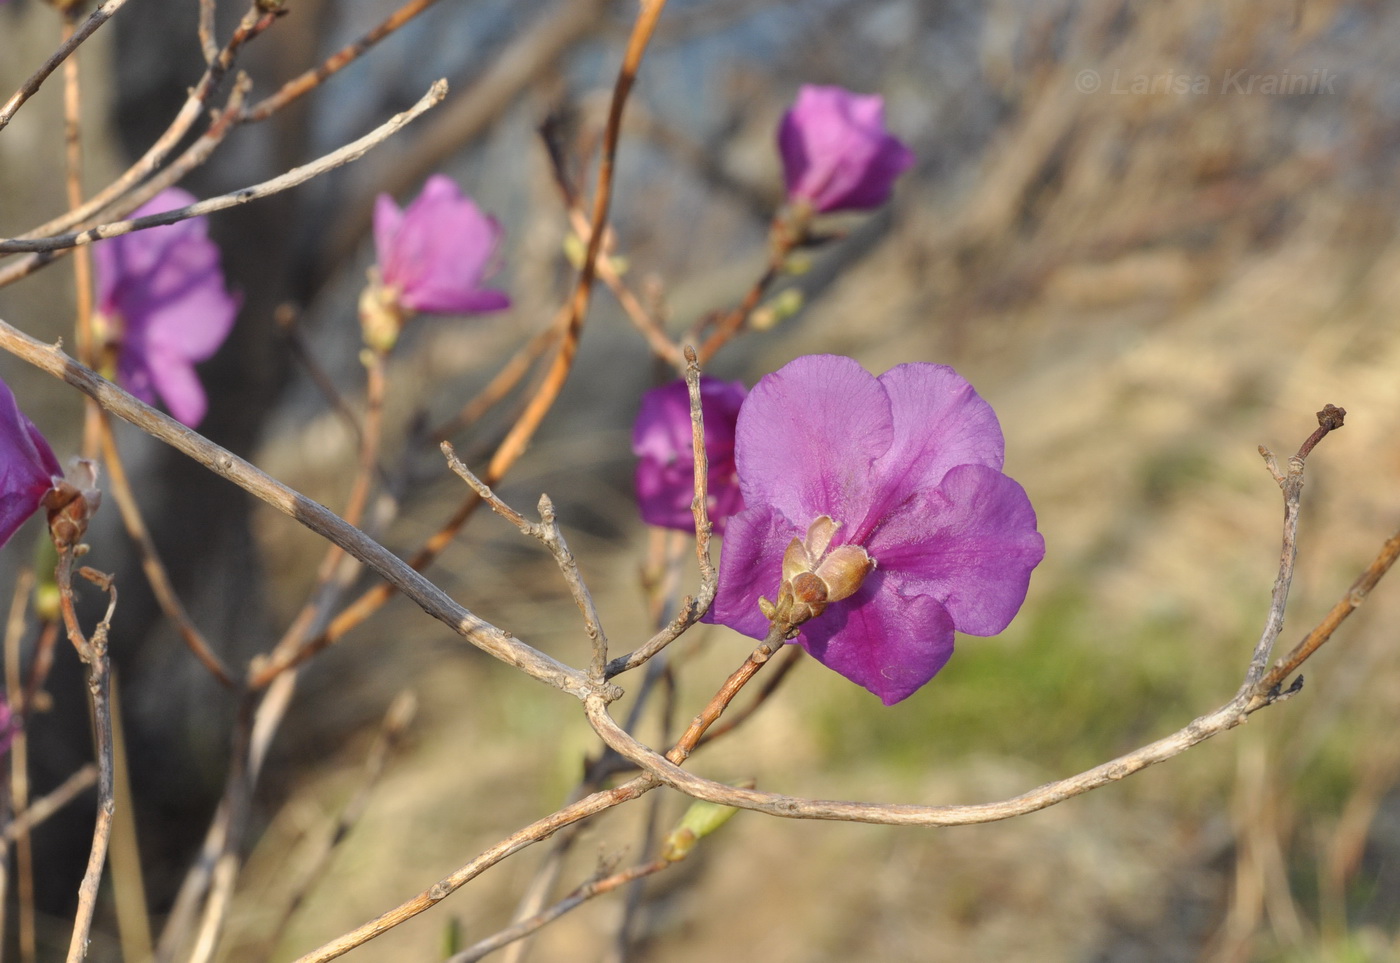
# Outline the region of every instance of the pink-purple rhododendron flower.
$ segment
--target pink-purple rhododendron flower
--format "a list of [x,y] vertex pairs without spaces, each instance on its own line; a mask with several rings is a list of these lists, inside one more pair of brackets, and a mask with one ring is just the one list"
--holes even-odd
[[495,253],[502,231],[495,219],[483,214],[472,200],[462,194],[450,178],[438,174],[428,178],[420,195],[402,211],[388,194],[381,194],[376,201],[373,226],[380,283],[402,309],[412,312],[451,314],[479,313],[504,309],[511,305],[507,294],[480,286],[495,270]]
[[61,481],[64,473],[47,441],[35,426],[19,409],[13,394],[4,382],[0,380],[0,546],[8,541],[18,528],[38,509],[46,493]]
[[[736,425],[736,463],[745,509],[730,519],[722,551],[718,596],[706,618],[760,639],[768,633],[775,597],[788,615],[811,599],[795,640],[818,660],[893,705],[929,681],[952,656],[955,630],[984,637],[1004,630],[1024,601],[1031,572],[1045,553],[1034,511],[1022,487],[1003,473],[1003,438],[995,413],[964,379],[949,367],[923,363],[901,364],[877,378],[847,357],[808,355],[763,378],[749,394]],[[817,595],[791,597],[790,587],[816,578]]]
[[[633,452],[640,458],[636,472],[636,489],[642,517],[649,524],[693,532],[694,463],[688,387],[682,379],[644,393],[633,433]],[[707,508],[715,532],[722,534],[729,518],[744,506],[735,475],[734,445],[736,421],[747,392],[741,382],[726,382],[705,375],[700,378],[701,409],[704,422],[707,461]]]
[[885,129],[883,97],[876,95],[859,95],[835,86],[803,85],[792,108],[784,116],[778,129],[778,144],[783,166],[788,198],[793,203],[806,204],[816,213],[844,210],[869,210],[886,203],[896,178],[914,163],[914,153]]
[[[175,418],[192,427],[199,425],[207,411],[207,398],[193,366],[213,356],[230,333],[242,299],[226,290],[218,246],[207,236],[207,218],[201,216],[112,238],[93,245],[98,299],[95,327],[106,351],[114,355],[115,379],[133,395],[151,405],[160,400]],[[195,203],[193,195],[172,187],[161,192],[132,214],[133,218],[163,212]]]

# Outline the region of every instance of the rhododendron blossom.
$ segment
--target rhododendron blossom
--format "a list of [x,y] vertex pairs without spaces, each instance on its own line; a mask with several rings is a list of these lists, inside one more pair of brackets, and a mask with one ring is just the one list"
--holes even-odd
[[19,409],[13,394],[4,382],[0,380],[0,546],[8,541],[19,527],[38,509],[44,497],[63,477],[63,471],[47,441],[35,426]]
[[[633,435],[633,451],[640,459],[636,473],[637,496],[643,519],[650,524],[693,532],[694,464],[689,394],[685,381],[679,380],[644,393]],[[734,447],[736,419],[747,392],[742,382],[725,382],[705,375],[699,380],[707,462],[707,507],[714,530],[722,535],[728,518],[744,507],[735,474]]]
[[[161,400],[175,418],[192,427],[200,424],[207,410],[206,395],[193,366],[211,357],[228,337],[240,305],[240,298],[226,291],[218,246],[207,237],[207,217],[194,217],[173,224],[134,232],[94,244],[97,297],[96,332],[115,369],[109,373],[131,394],[151,405]],[[135,212],[133,218],[163,212],[193,204],[196,198],[182,190],[173,188],[162,191]]]
[[387,194],[379,194],[374,211],[374,234],[380,283],[409,311],[450,314],[487,312],[507,308],[511,302],[505,293],[480,286],[495,270],[494,256],[503,231],[495,219],[483,214],[471,198],[464,196],[450,178],[436,174],[428,179],[420,195],[402,211]]
[[778,130],[778,144],[783,166],[788,198],[793,203],[806,204],[816,213],[844,210],[870,210],[887,202],[895,180],[915,162],[913,153],[885,129],[883,98],[878,95],[859,95],[835,86],[802,85],[794,105],[784,116]]
[[964,379],[949,367],[923,363],[898,365],[876,379],[850,358],[808,355],[761,379],[747,398],[736,425],[736,463],[745,509],[730,519],[721,559],[718,595],[707,618],[759,639],[767,635],[772,617],[794,627],[795,641],[821,662],[893,705],[929,681],[952,656],[955,630],[984,637],[1004,630],[1024,602],[1031,571],[1043,557],[1044,546],[1030,502],[1021,486],[1002,473],[1003,439],[995,413]]

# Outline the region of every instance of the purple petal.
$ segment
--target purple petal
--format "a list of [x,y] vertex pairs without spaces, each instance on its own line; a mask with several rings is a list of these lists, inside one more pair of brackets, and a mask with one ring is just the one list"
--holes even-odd
[[[688,390],[684,381],[678,380],[645,393],[633,432],[632,451],[640,458],[635,479],[640,512],[647,523],[687,531],[693,530],[694,464]],[[700,387],[708,471],[707,482],[709,514],[716,533],[724,534],[728,518],[744,506],[735,475],[734,448],[735,423],[747,392],[742,382],[723,382],[709,376],[701,376]]]
[[714,603],[703,621],[726,625],[750,637],[761,639],[767,634],[769,623],[757,606],[760,595],[775,601],[782,581],[782,555],[793,539],[799,535],[797,526],[766,504],[743,510],[729,519],[721,558],[718,591]]
[[390,195],[382,193],[377,196],[373,213],[373,232],[376,250],[376,261],[382,272],[393,255],[394,240],[402,226],[403,213]]
[[24,522],[37,510],[44,495],[52,486],[54,477],[62,477],[62,471],[48,443],[29,419],[19,410],[16,400],[7,385],[0,380],[0,544],[4,544]]
[[832,604],[821,616],[806,624],[797,641],[817,660],[880,697],[887,706],[903,700],[931,679],[950,659],[954,646],[954,620],[937,599],[927,595],[906,596],[898,591],[897,583],[877,568],[857,593],[848,600]]
[[[112,322],[118,351],[117,374],[125,389],[148,403],[155,403],[158,394],[176,417],[192,426],[202,419],[207,402],[191,365],[212,356],[228,336],[242,300],[225,289],[218,247],[207,236],[207,218],[199,217],[105,241],[95,246],[100,311]],[[140,216],[189,205],[195,198],[180,189],[164,190],[135,213]]]
[[1044,539],[1036,530],[1036,516],[1023,489],[1014,480],[987,466],[963,465],[949,471],[938,488],[920,492],[887,516],[864,543],[879,568],[903,594],[922,594],[938,599],[949,611],[958,630],[971,635],[993,635],[1005,629],[1024,601],[1031,572],[1044,555]]
[[858,95],[837,87],[804,85],[779,127],[778,142],[789,199],[807,201],[816,212],[869,209],[885,203],[898,176],[914,163],[914,154],[884,129],[883,100],[879,95]]
[[153,350],[147,356],[151,384],[172,416],[184,424],[193,427],[200,423],[207,411],[207,398],[193,366],[187,358],[177,353]]
[[866,517],[872,502],[872,466],[893,442],[894,430],[889,397],[876,379],[851,358],[828,355],[803,356],[762,379],[751,392],[739,416],[736,443],[736,459],[745,505],[769,504],[802,527],[825,514],[848,526],[858,526]]
[[892,504],[897,504],[916,491],[937,486],[949,469],[961,464],[978,464],[1001,470],[1004,458],[1004,444],[999,422],[991,406],[951,367],[920,362],[895,366],[877,379],[888,393],[894,420],[894,441],[874,468]]
[[471,199],[462,195],[452,180],[439,174],[429,178],[420,194],[400,216],[388,197],[381,197],[376,206],[376,242],[382,283],[398,291],[401,304],[414,311],[455,314],[497,310],[510,306],[508,297],[501,292],[481,289],[480,284],[490,272],[492,259],[502,233],[498,222],[482,213]]

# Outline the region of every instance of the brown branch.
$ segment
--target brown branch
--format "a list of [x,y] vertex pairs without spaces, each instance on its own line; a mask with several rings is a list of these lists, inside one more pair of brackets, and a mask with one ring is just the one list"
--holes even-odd
[[446,82],[439,79],[415,105],[390,119],[368,134],[307,164],[297,167],[269,180],[181,208],[138,218],[99,225],[79,232],[32,239],[13,239],[0,241],[0,253],[27,252],[49,252],[86,244],[148,228],[161,226],[226,209],[287,190],[360,158],[441,101],[447,92]]
[[448,958],[447,963],[472,963],[509,944],[531,934],[590,900],[666,869],[675,863],[664,859],[659,859],[602,877],[596,877],[581,885],[556,904],[489,937]]
[[[211,96],[215,93],[234,62],[240,48],[274,23],[278,15],[260,11],[256,2],[249,9],[226,45],[193,88],[180,110],[165,131],[134,164],[85,203],[26,233],[23,237],[32,238],[67,230],[91,217],[124,195],[159,169],[168,155],[187,134],[202,114]],[[131,210],[140,205],[138,200],[125,210]]]
[[611,0],[562,0],[539,14],[519,37],[502,49],[494,52],[485,70],[426,125],[407,154],[381,160],[371,169],[362,173],[345,212],[322,235],[331,240],[323,254],[322,265],[338,265],[350,257],[369,226],[374,196],[379,193],[401,194],[436,169],[500,116],[501,112],[542,73],[554,71],[568,48],[607,23],[602,15]]
[[636,798],[658,785],[653,776],[641,775],[615,788],[597,792],[534,822],[501,841],[415,897],[344,935],[298,958],[297,963],[321,963],[336,958],[432,907],[483,872],[517,852],[552,835],[565,827],[610,808]]
[[708,611],[717,591],[717,575],[709,552],[712,527],[708,515],[708,458],[704,440],[703,412],[699,383],[700,371],[695,352],[688,344],[684,350],[687,365],[685,375],[689,391],[694,467],[693,481],[695,494],[692,504],[696,535],[696,551],[701,577],[701,585],[697,596],[684,598],[675,617],[644,644],[633,651],[610,662],[605,670],[605,678],[611,678],[645,663],[698,621]]
[[0,108],[0,130],[4,129],[22,105],[36,93],[46,79],[93,33],[117,12],[128,0],[108,0],[89,15],[87,19],[65,38],[58,48],[21,86]]
[[465,481],[492,509],[528,536],[537,539],[549,550],[561,572],[583,619],[585,633],[590,640],[592,653],[588,672],[590,681],[597,685],[604,684],[603,672],[607,662],[608,641],[595,604],[560,529],[553,504],[547,495],[541,495],[538,507],[541,520],[539,524],[532,523],[504,502],[460,461],[450,443],[444,441],[440,447],[452,471]]
[[[594,268],[608,207],[617,141],[620,134],[622,110],[665,0],[645,0],[634,26],[614,90],[599,173],[590,240],[578,281],[569,302],[561,309],[555,328],[563,334],[553,361],[541,385],[496,450],[482,478],[488,486],[497,484],[523,453],[558,396],[571,369],[588,304]],[[331,644],[387,602],[394,595],[391,586],[376,586],[340,613],[323,634],[309,643],[301,652],[309,654]],[[408,563],[415,571],[429,564],[442,551],[481,502],[474,494]],[[270,677],[268,668],[254,676],[254,685]]]
[[342,548],[395,586],[427,612],[472,644],[542,682],[579,697],[593,690],[582,673],[553,659],[474,615],[388,550],[316,502],[263,473],[258,468],[134,397],[72,360],[57,347],[41,343],[0,320],[0,347],[96,399],[105,409],[174,448]]
[[260,122],[317,87],[328,78],[353,62],[381,40],[433,5],[438,0],[410,0],[406,4],[359,38],[339,50],[316,67],[288,81],[276,92],[248,108],[240,117],[240,122]]
[[110,578],[85,567],[78,572],[110,594],[106,613],[89,638],[84,636],[74,611],[71,581],[75,545],[58,545],[60,554],[56,573],[65,625],[70,639],[87,668],[87,688],[93,716],[99,774],[97,815],[88,863],[78,892],[78,905],[67,957],[68,963],[77,963],[85,958],[102,874],[106,859],[114,812],[113,741],[110,699],[110,668],[107,649],[107,638],[118,595]]
[[[824,819],[898,825],[945,826],[990,822],[1037,811],[1123,778],[1156,763],[1169,759],[1209,738],[1242,724],[1253,713],[1287,696],[1277,691],[1281,680],[1317,648],[1354,609],[1400,554],[1399,532],[1384,544],[1379,554],[1335,609],[1275,670],[1250,687],[1243,686],[1233,699],[1213,712],[1200,717],[1173,734],[1072,777],[1058,780],[1007,800],[966,806],[923,806],[820,800],[732,787],[690,774],[675,763],[686,755],[682,752],[684,741],[664,757],[636,741],[610,717],[601,698],[585,699],[585,710],[592,725],[610,748],[669,786],[698,799],[790,818]],[[1288,477],[1271,468],[1287,500],[1297,501],[1301,491],[1301,477],[1291,464]],[[1282,621],[1278,609],[1287,599],[1287,584],[1275,590],[1267,623]],[[1280,579],[1285,582],[1293,562],[1286,551],[1280,565]],[[716,706],[714,700],[691,728],[701,728]],[[747,664],[724,687],[731,690],[739,679]],[[1306,450],[1294,459],[1299,474]]]
[[15,842],[27,834],[98,781],[98,766],[92,763],[88,763],[75,772],[56,788],[20,811],[4,829],[3,836],[7,843]]
[[136,544],[140,555],[143,572],[162,611],[173,624],[196,659],[226,688],[234,685],[233,675],[215,653],[187,613],[174,588],[145,522],[131,487],[108,419],[105,414],[100,417],[102,451],[111,491],[128,534]]

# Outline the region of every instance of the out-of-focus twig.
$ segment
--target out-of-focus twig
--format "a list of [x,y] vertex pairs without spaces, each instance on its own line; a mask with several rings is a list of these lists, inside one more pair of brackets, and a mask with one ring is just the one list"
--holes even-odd
[[[31,963],[37,955],[33,852],[27,824],[21,824],[21,817],[29,809],[28,740],[24,720],[35,710],[22,678],[21,645],[26,625],[26,612],[35,581],[33,570],[25,567],[17,575],[5,631],[4,648],[5,689],[12,713],[11,724],[14,728],[9,755],[10,782],[9,799],[14,818],[6,827],[7,841],[16,844],[14,865],[19,955],[22,963]],[[15,836],[7,836],[12,828]],[[97,770],[91,767],[94,779]]]
[[192,621],[175,591],[134,496],[106,414],[101,417],[101,443],[103,458],[110,484],[109,489],[115,499],[125,527],[140,553],[143,572],[162,611],[173,624],[196,659],[225,687],[234,686],[234,678]]
[[588,901],[666,869],[675,863],[664,859],[658,859],[601,877],[592,879],[581,885],[556,904],[489,937],[448,958],[447,963],[474,963],[500,948],[529,935]]
[[32,830],[97,782],[98,778],[98,766],[89,762],[72,774],[53,790],[18,812],[10,823],[4,827],[3,836],[6,842],[14,842],[24,837]]
[[410,0],[359,38],[333,54],[319,65],[286,82],[279,90],[244,110],[238,119],[242,122],[260,122],[317,87],[328,78],[353,62],[373,46],[433,5],[438,0]]
[[95,215],[160,169],[168,155],[185,137],[204,111],[212,95],[216,92],[243,46],[273,24],[278,18],[277,14],[259,10],[259,4],[253,3],[228,42],[191,90],[185,102],[168,127],[136,162],[114,180],[82,204],[26,233],[25,238],[41,237],[67,230]]
[[358,824],[392,756],[399,747],[417,711],[417,698],[410,692],[404,692],[395,698],[386,712],[379,731],[368,753],[361,773],[359,786],[342,808],[329,835],[322,841],[281,907],[277,924],[272,927],[266,944],[269,948],[277,946],[287,926],[316,884],[324,879],[325,869],[337,847]]

